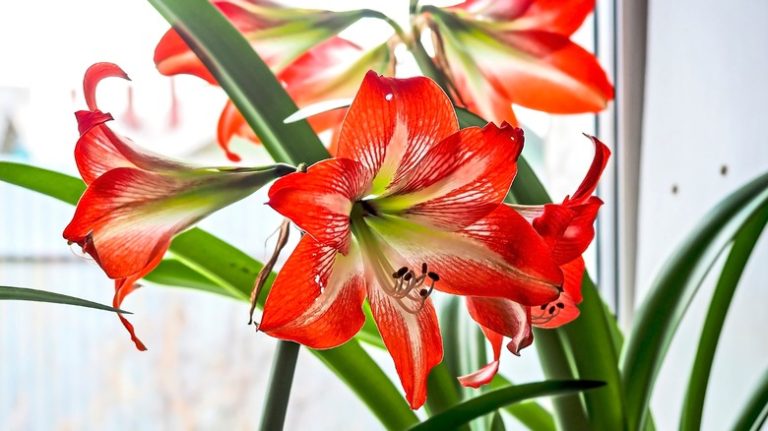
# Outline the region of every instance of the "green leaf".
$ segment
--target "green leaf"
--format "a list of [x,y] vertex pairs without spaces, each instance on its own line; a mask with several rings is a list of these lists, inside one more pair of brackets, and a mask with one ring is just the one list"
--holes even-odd
[[305,120],[286,124],[284,120],[298,109],[267,66],[238,31],[224,18],[208,0],[148,0],[177,31],[210,71],[261,140],[264,146],[275,161],[290,163],[296,165],[302,162],[313,163],[330,156]]
[[490,427],[490,431],[506,431],[506,427],[503,420],[502,415],[497,411],[492,414]]
[[749,258],[768,221],[768,206],[754,213],[736,235],[726,261],[721,271],[703,326],[694,363],[692,368],[681,417],[680,430],[700,430],[705,397],[714,358],[722,329],[733,297]]
[[[578,378],[567,343],[562,340],[559,331],[534,328],[534,343],[538,353],[540,364],[546,377],[550,379],[557,379],[572,380]],[[553,405],[557,419],[558,429],[567,430],[582,430],[590,428],[587,416],[579,394],[573,394],[553,399]]]
[[568,345],[580,379],[598,379],[607,382],[605,387],[583,394],[591,426],[595,429],[624,429],[625,423],[620,375],[618,367],[619,354],[615,347],[614,335],[610,328],[610,320],[614,318],[606,313],[606,308],[588,274],[584,273],[582,284],[583,301],[579,306],[581,313],[577,319],[557,330]]
[[734,425],[731,429],[735,431],[758,431],[762,429],[768,417],[768,370],[766,370],[757,386],[751,394],[743,409],[738,415]]
[[116,312],[122,314],[131,314],[130,312],[124,311],[108,306],[79,298],[48,291],[27,288],[23,288],[7,286],[0,286],[0,300],[12,300],[23,301],[44,302],[71,305],[102,310]]
[[[534,401],[527,401],[506,406],[504,410],[511,415],[530,430],[539,431],[556,431],[555,422],[550,412]],[[490,384],[490,389],[498,389],[512,386],[512,383],[502,375],[498,374]]]
[[402,395],[394,387],[387,376],[362,348],[356,340],[351,340],[342,346],[328,350],[310,350],[317,356],[347,384],[369,408],[388,430],[404,430],[419,421],[416,415],[409,408],[403,408],[404,404]]
[[409,429],[412,431],[443,430],[453,429],[474,419],[494,411],[506,405],[542,396],[569,394],[602,386],[603,382],[580,380],[552,380],[543,382],[525,384],[494,390],[456,405],[445,411]]
[[687,308],[698,289],[702,280],[722,249],[729,243],[751,215],[768,205],[768,174],[764,174],[733,192],[710,211],[671,256],[656,278],[645,301],[638,311],[633,329],[627,342],[622,362],[622,377],[630,431],[641,429],[646,418],[647,408],[656,376],[676,330]]
[[83,193],[86,187],[82,180],[78,178],[45,169],[29,165],[18,163],[0,161],[0,180],[26,189],[35,191],[72,205],[76,204]]
[[199,290],[233,298],[240,300],[246,300],[241,294],[235,294],[231,291],[223,287],[207,277],[191,268],[176,258],[171,257],[163,260],[151,273],[144,277],[145,280],[161,285]]

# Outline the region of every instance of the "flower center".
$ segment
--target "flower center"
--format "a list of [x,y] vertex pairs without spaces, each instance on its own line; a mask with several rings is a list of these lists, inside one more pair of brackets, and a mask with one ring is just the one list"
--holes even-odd
[[365,221],[365,217],[374,217],[378,215],[377,209],[365,201],[360,201],[353,211],[351,222],[352,231],[360,245],[366,267],[375,277],[378,285],[387,295],[396,300],[401,307],[409,313],[416,314],[420,312],[428,298],[434,290],[435,284],[441,279],[436,271],[430,271],[428,264],[423,261],[419,267],[411,265],[377,233],[372,230]]

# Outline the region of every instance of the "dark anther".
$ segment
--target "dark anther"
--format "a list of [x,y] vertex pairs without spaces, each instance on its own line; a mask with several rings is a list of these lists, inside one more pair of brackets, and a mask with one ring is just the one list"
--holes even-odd
[[401,267],[397,272],[393,273],[393,278],[398,279],[400,278],[408,272],[408,268],[406,267]]
[[421,289],[419,292],[419,293],[422,298],[426,298],[429,294],[429,290],[425,289]]
[[428,267],[426,263],[422,263],[422,273],[426,273],[428,269]]
[[551,314],[555,314],[554,313],[556,309],[556,307],[555,306],[551,306],[548,311],[550,315]]
[[546,310],[548,304],[544,304],[540,306],[541,311],[542,310]]
[[409,271],[404,276],[404,280],[407,281],[411,280],[412,276],[413,278],[413,273]]
[[559,308],[562,309],[564,308],[564,304],[561,302],[559,302],[555,305]]
[[430,271],[427,275],[429,278],[435,282],[439,281],[439,276],[437,273]]

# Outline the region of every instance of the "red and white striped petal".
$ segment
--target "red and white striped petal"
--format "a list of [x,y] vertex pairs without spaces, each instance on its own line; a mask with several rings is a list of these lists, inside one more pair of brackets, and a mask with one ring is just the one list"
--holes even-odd
[[320,244],[308,235],[303,237],[278,275],[268,295],[259,329],[272,336],[297,342],[313,348],[322,349],[335,347],[347,341],[357,333],[364,323],[365,317],[361,308],[366,294],[362,263],[359,251],[355,245],[345,257],[334,248]]
[[90,184],[78,203],[73,219],[63,232],[67,240],[79,244],[85,252],[91,254],[110,278],[117,279],[131,277],[139,278],[149,272],[166,251],[172,236],[215,210],[249,195],[254,190],[247,183],[250,173],[242,172],[199,174],[178,174],[174,176],[131,168],[121,167],[109,171],[99,177]]
[[390,296],[379,286],[377,276],[369,273],[367,277],[368,289],[368,297],[374,319],[387,349],[392,357],[411,409],[417,409],[424,404],[427,394],[427,379],[432,368],[441,362],[443,357],[442,341],[436,314],[431,299],[427,298],[420,310],[416,313],[406,310],[399,301]]
[[548,246],[526,221],[511,209],[502,206],[479,221],[457,232],[449,232],[418,224],[402,218],[392,217],[371,217],[366,221],[382,239],[400,254],[409,267],[417,268],[426,262],[431,270],[439,274],[440,280],[436,285],[436,289],[453,294],[475,296],[488,296],[508,298],[527,305],[538,305],[558,298],[562,281],[562,273],[552,258]]
[[350,240],[350,213],[354,202],[366,194],[369,186],[366,175],[366,170],[356,161],[335,158],[322,161],[308,168],[307,173],[297,172],[280,178],[270,188],[268,205],[289,219],[317,241],[346,253]]
[[392,187],[392,194],[376,200],[372,204],[389,212],[402,212],[404,216],[420,223],[446,230],[456,230],[471,224],[494,210],[503,200],[517,172],[517,160],[523,148],[523,130],[504,123],[500,128],[492,123],[482,128],[466,128],[446,139],[426,153],[421,162]]
[[382,194],[392,182],[396,182],[421,162],[427,151],[458,130],[458,123],[452,106],[447,96],[432,80],[422,77],[403,79],[384,78],[373,72],[368,72],[347,114],[339,137],[337,157],[348,158],[358,161],[365,167],[369,180],[373,185],[371,193]]

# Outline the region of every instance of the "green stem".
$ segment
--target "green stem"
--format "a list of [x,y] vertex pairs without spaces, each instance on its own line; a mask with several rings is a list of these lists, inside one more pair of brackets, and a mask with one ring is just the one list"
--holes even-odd
[[285,341],[279,341],[275,358],[274,357],[272,372],[263,412],[260,429],[262,431],[278,431],[283,429],[294,374],[299,351],[299,345],[293,342]]

